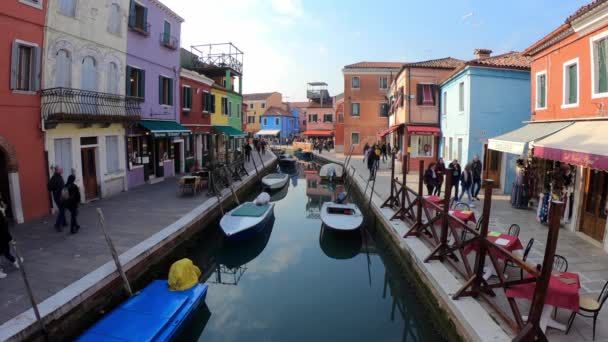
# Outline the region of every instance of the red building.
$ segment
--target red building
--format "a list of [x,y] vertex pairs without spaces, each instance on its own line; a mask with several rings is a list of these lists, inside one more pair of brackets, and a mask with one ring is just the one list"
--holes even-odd
[[210,144],[211,124],[211,114],[213,111],[214,101],[211,92],[211,87],[213,80],[191,70],[182,69],[180,77],[181,100],[182,98],[180,123],[189,129],[192,133],[189,137],[185,137],[184,148],[185,171],[188,172],[192,167],[203,166],[207,159]]
[[40,90],[41,78],[41,66],[45,16],[47,2],[38,0],[5,0],[0,3],[0,29],[4,38],[0,38],[1,45],[0,64],[3,71],[0,75],[0,193],[9,206],[8,214],[18,223],[41,217],[50,212],[50,198],[47,194],[46,185],[49,173],[46,168],[44,149],[44,137],[41,127],[40,95],[36,92]]
[[335,148],[336,152],[344,152],[344,93],[337,95],[334,99],[334,104],[336,117],[335,128]]

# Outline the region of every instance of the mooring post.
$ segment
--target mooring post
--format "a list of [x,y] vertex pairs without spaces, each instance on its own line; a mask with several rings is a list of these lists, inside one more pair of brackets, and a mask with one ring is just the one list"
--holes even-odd
[[260,158],[262,166],[262,172],[265,168],[265,166],[264,161],[261,154],[259,150],[257,150],[257,153]]
[[448,171],[446,175],[445,183],[446,187],[444,192],[443,207],[443,218],[442,223],[440,240],[441,244],[447,247],[447,241],[449,222],[449,216],[451,195],[451,191],[452,185],[454,181],[453,176],[453,169],[448,167]]
[[407,189],[406,180],[407,182],[407,171],[408,155],[404,154],[403,158],[402,167],[402,186],[401,203],[402,219],[406,218],[405,217],[405,204]]
[[105,228],[105,219],[101,208],[97,208],[97,211],[99,219],[100,227],[107,243],[110,249],[111,254],[117,268],[117,270],[123,281],[123,284],[129,296],[132,296],[133,294],[132,290],[125,272],[124,271],[120,262],[119,257],[112,240]]
[[483,278],[485,262],[487,251],[487,237],[488,233],[492,194],[493,185],[494,181],[490,179],[486,179],[484,183],[484,204],[482,214],[482,226],[481,224],[479,247],[476,255],[475,268],[475,272],[476,278],[474,282],[473,291],[477,293],[480,289]]
[[[240,205],[240,202],[236,193],[232,185],[232,182],[229,182],[229,187],[234,197],[237,204],[238,205]],[[229,172],[229,171],[227,167],[228,166],[224,166],[224,169]]]
[[395,156],[393,153],[391,156],[391,168],[390,189],[390,195],[388,199],[381,205],[381,208],[388,207],[393,208],[397,199],[396,200],[395,192],[396,188],[395,181]]

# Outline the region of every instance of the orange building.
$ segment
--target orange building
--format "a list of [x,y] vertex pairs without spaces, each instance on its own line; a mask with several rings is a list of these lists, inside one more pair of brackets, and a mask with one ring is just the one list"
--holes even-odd
[[343,67],[344,83],[344,122],[343,126],[344,138],[345,153],[349,153],[352,145],[354,154],[362,154],[365,143],[373,144],[378,141],[380,133],[388,128],[388,91],[391,83],[404,63],[394,62],[360,62]]
[[265,113],[268,108],[274,107],[278,107],[283,109],[287,109],[282,100],[282,94],[278,92],[270,92],[266,93],[261,93],[243,94],[243,102],[247,107],[245,123],[245,131],[251,136],[261,130],[261,116]]
[[336,117],[335,126],[335,148],[336,152],[344,152],[344,93],[334,96],[334,105]]
[[[419,160],[425,160],[426,165],[438,158],[439,139],[440,133],[439,110],[440,106],[439,85],[457,68],[463,65],[463,61],[449,57],[444,58],[405,64],[397,74],[390,86],[389,97],[390,101],[389,116],[389,128],[379,135],[383,137],[400,151],[398,157],[400,161],[409,152],[408,170],[418,170]],[[418,146],[430,146],[430,151],[420,152]]]

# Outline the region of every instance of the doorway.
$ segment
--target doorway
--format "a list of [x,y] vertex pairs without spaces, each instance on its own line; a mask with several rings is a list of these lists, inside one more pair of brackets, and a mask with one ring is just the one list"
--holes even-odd
[[81,158],[83,179],[85,199],[88,201],[99,197],[98,190],[97,174],[96,161],[96,147],[87,147],[81,149]]
[[501,176],[501,172],[502,152],[492,150],[488,149],[488,145],[486,143],[484,146],[484,153],[485,159],[483,163],[483,175],[484,179],[491,179],[494,181],[493,188],[500,188],[501,186],[500,182]]
[[174,170],[176,175],[180,173],[181,171],[181,165],[182,161],[181,156],[181,143],[177,142],[173,144],[173,148],[174,152],[173,156],[174,160]]
[[3,201],[7,206],[6,214],[9,219],[13,217],[12,210],[10,192],[9,182],[8,163],[8,157],[4,151],[0,148],[0,195]]
[[580,230],[587,235],[598,241],[603,241],[605,228],[607,220],[606,209],[606,205],[608,190],[608,173],[599,170],[585,169],[586,179],[584,187],[583,209],[581,217]]

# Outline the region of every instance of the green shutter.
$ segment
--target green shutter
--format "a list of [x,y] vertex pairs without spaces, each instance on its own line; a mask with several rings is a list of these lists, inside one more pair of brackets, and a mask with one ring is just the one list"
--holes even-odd
[[41,53],[40,47],[32,47],[31,67],[30,82],[32,91],[36,91],[40,90],[41,68]]
[[131,67],[127,65],[126,70],[126,75],[125,79],[126,81],[125,88],[125,92],[126,96],[133,96],[133,94],[131,94],[131,88],[130,84],[131,76]]
[[163,101],[163,77],[161,76],[159,76],[159,87],[158,85],[159,93],[159,104],[164,104]]
[[211,111],[212,113],[216,113],[216,98],[215,94],[211,94]]
[[135,11],[135,4],[134,0],[130,0],[130,7],[128,20],[128,24],[131,28],[135,27],[136,20]]
[[538,79],[538,83],[537,85],[539,88],[538,95],[539,93],[538,106],[540,108],[545,108],[546,105],[545,100],[546,90],[545,75],[540,75]]
[[608,50],[608,39],[605,39],[597,43],[598,57],[598,70],[599,74],[598,81],[598,93],[608,92],[607,65],[607,57],[606,53]]
[[572,104],[577,102],[577,89],[578,85],[577,76],[577,64],[569,66],[569,67],[568,73],[569,71],[569,85],[568,104]]
[[141,69],[139,71],[138,69],[139,76],[138,78],[139,82],[138,87],[138,94],[135,94],[139,97],[143,99],[145,99],[145,91],[146,87],[145,76],[145,70]]
[[148,28],[147,22],[148,8],[144,8],[143,17],[143,30],[146,32],[148,32],[149,26]]
[[173,104],[174,90],[173,83],[173,79],[168,79],[169,86],[168,97],[168,105],[172,106]]
[[12,44],[11,59],[11,64],[10,85],[10,89],[17,89],[18,85],[19,63],[19,45],[15,40]]

